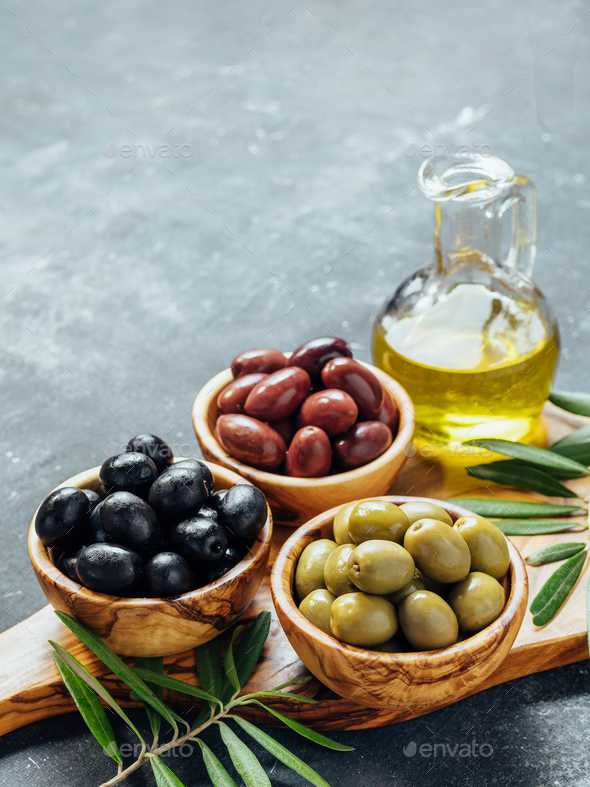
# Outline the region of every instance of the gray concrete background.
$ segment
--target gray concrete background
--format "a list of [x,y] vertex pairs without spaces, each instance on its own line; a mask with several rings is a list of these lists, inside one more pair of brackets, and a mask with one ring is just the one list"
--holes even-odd
[[[403,155],[408,143],[485,144],[537,184],[539,200],[538,258],[534,277],[555,306],[564,339],[558,386],[588,391],[590,190],[588,182],[589,61],[587,9],[577,5],[517,6],[499,2],[469,9],[460,3],[356,1],[302,5],[285,2],[57,2],[9,0],[0,12],[0,243],[1,311],[0,446],[3,548],[0,626],[7,628],[43,606],[45,599],[29,572],[26,529],[36,505],[56,483],[103,460],[106,445],[126,443],[131,433],[148,430],[167,437],[179,449],[196,452],[188,411],[199,387],[242,349],[268,345],[286,350],[329,329],[351,341],[358,357],[368,359],[371,322],[379,305],[404,277],[431,259],[432,208],[413,185],[421,157]],[[336,785],[582,784],[589,763],[584,728],[590,721],[586,662],[501,687],[415,722],[379,730],[338,736],[357,747],[355,754],[328,754],[280,733],[280,739],[314,764]],[[111,771],[75,715],[31,726],[1,739],[0,784],[98,785]],[[406,758],[402,750],[410,741],[458,744],[472,737],[494,749],[491,758]],[[188,157],[125,157],[120,146],[173,144],[192,146]],[[174,766],[189,787],[207,782],[197,758]],[[278,768],[272,774],[278,784],[295,784],[297,779]],[[152,783],[141,774],[131,784]]]

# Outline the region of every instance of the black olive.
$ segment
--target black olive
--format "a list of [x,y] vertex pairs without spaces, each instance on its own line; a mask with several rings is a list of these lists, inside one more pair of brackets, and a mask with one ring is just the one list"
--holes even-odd
[[125,453],[107,458],[100,470],[100,478],[103,483],[110,493],[118,491],[127,491],[142,497],[146,496],[151,486],[158,476],[158,472],[154,463],[148,456],[140,453]]
[[57,564],[57,568],[70,579],[80,585],[80,581],[76,571],[76,564],[78,556],[81,551],[85,546],[78,547],[80,548],[67,550],[61,556]]
[[246,541],[254,538],[259,534],[267,520],[267,504],[264,494],[256,487],[246,484],[240,484],[231,488],[218,506],[218,512],[219,520],[237,540]]
[[211,495],[207,502],[208,506],[214,510],[218,512],[219,505],[224,498],[227,494],[229,490],[225,489],[218,491]]
[[208,493],[212,494],[214,490],[214,480],[212,472],[204,462],[190,458],[188,459],[181,460],[173,464],[175,468],[181,467],[191,469],[198,473],[202,478]]
[[81,583],[86,587],[95,591],[111,595],[123,596],[131,594],[140,586],[144,571],[144,562],[138,553],[124,546],[113,544],[93,544],[82,549],[77,559],[76,570]]
[[74,487],[66,487],[56,490],[49,494],[42,503],[37,513],[35,521],[35,530],[42,543],[48,547],[60,544],[64,545],[80,542],[83,538],[88,520],[88,511],[89,507],[88,498],[81,489]]
[[104,531],[111,542],[127,546],[145,556],[151,556],[159,550],[162,544],[163,535],[161,527],[155,512],[146,502],[139,497],[129,492],[118,491],[110,495],[100,504],[100,522]]
[[146,433],[134,436],[129,442],[126,448],[126,452],[137,452],[145,455],[152,459],[159,473],[163,473],[173,461],[173,453],[171,447],[162,439],[154,435]]
[[227,548],[225,554],[225,558],[233,562],[234,565],[240,562],[248,553],[248,551],[245,546],[241,545],[235,544],[230,543]]
[[113,539],[109,536],[105,532],[101,522],[100,515],[101,502],[92,511],[89,516],[86,539],[89,544],[96,543],[113,543]]
[[91,511],[104,499],[104,495],[96,491],[89,489],[84,489],[80,490],[83,491],[87,498],[89,503],[89,511]]
[[166,597],[186,593],[196,588],[197,584],[194,573],[187,561],[181,555],[168,551],[155,554],[146,565],[145,577],[149,594],[154,597]]
[[206,505],[203,505],[199,511],[199,517],[200,517],[217,521],[218,517],[217,513],[218,512]]
[[196,517],[186,520],[175,526],[170,532],[169,536],[172,549],[194,564],[209,563],[219,560],[223,557],[228,545],[228,541],[223,528],[216,522],[209,519]]
[[204,579],[206,584],[210,584],[223,576],[231,570],[235,565],[235,563],[225,555],[222,558],[214,563],[207,566]]
[[207,491],[202,477],[190,468],[178,468],[173,466],[159,477],[153,484],[149,492],[148,502],[162,520],[173,523],[196,515],[207,498]]

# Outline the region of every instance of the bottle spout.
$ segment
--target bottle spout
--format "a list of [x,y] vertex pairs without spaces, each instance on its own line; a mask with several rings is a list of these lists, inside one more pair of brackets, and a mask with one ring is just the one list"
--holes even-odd
[[423,162],[418,173],[418,185],[424,195],[437,202],[443,202],[454,200],[473,203],[487,202],[497,197],[513,185],[516,177],[513,169],[498,157],[473,155],[466,157],[433,156]]

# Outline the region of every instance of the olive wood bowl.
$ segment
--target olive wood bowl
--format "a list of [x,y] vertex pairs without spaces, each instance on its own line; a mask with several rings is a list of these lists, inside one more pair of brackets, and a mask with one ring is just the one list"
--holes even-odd
[[[334,508],[315,518],[298,530],[285,542],[274,563],[271,578],[271,592],[279,620],[291,645],[303,663],[316,678],[336,693],[363,706],[393,710],[417,709],[421,712],[459,698],[471,691],[497,669],[508,653],[519,631],[526,609],[528,594],[527,572],[521,556],[509,540],[510,565],[506,580],[507,600],[503,611],[497,619],[480,632],[444,649],[430,651],[393,653],[374,651],[348,645],[323,632],[306,619],[298,609],[293,589],[295,569],[303,549],[314,540],[321,538],[333,538],[332,523],[338,508]],[[443,501],[430,500],[446,509],[454,520],[471,512]],[[420,498],[389,496],[382,499],[398,504]]]
[[261,489],[265,494],[273,512],[274,521],[278,524],[298,527],[328,508],[362,498],[378,496],[387,493],[400,472],[407,457],[405,451],[413,439],[415,424],[415,416],[413,403],[405,389],[387,374],[371,365],[362,363],[371,370],[392,396],[398,408],[400,417],[398,431],[391,445],[381,456],[369,463],[353,470],[318,478],[300,478],[259,470],[243,463],[229,455],[213,435],[218,414],[217,400],[220,393],[233,379],[230,368],[222,371],[206,383],[196,397],[192,411],[193,427],[205,459],[218,463],[235,471]]
[[[71,580],[57,569],[47,549],[40,541],[35,531],[35,514],[30,526],[28,542],[30,559],[37,578],[50,604],[56,609],[70,614],[90,629],[118,654],[126,656],[156,657],[179,653],[209,641],[228,628],[238,619],[253,599],[262,581],[270,552],[272,535],[272,516],[269,508],[266,523],[245,558],[217,581],[188,593],[168,598],[130,598],[111,596],[90,590]],[[217,465],[208,463],[214,477],[216,491],[247,482],[233,472]],[[57,487],[72,486],[83,488],[97,489],[100,483],[99,474],[100,467],[96,467],[74,476]]]

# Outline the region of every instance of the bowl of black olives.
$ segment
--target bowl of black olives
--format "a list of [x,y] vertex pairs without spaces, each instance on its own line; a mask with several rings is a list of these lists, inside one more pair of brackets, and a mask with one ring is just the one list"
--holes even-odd
[[515,547],[491,522],[457,506],[432,499],[390,496],[355,501],[321,514],[296,531],[283,545],[272,567],[271,591],[278,618],[292,647],[312,674],[337,694],[366,707],[424,713],[472,691],[500,666],[515,640],[523,620],[528,599],[526,566]]
[[272,517],[263,493],[231,470],[194,459],[173,460],[171,448],[154,435],[139,435],[130,442],[125,452],[109,458],[101,466],[81,473],[62,483],[47,496],[34,515],[29,532],[29,554],[37,578],[51,606],[75,616],[119,654],[133,656],[162,656],[181,652],[212,639],[235,622],[255,596],[266,569],[272,539]]

